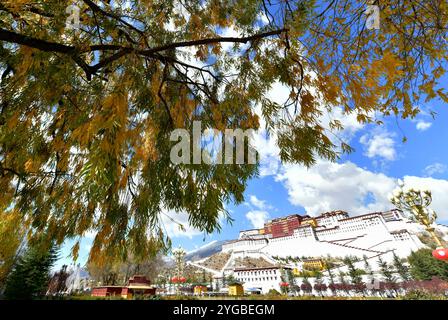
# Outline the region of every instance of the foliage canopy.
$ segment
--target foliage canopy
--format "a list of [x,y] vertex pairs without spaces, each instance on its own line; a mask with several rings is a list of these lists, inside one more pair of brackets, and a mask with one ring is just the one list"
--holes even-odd
[[[360,123],[377,122],[375,115],[389,115],[404,118],[418,115],[418,101],[436,98],[448,99],[438,80],[445,72],[447,53],[446,45],[447,1],[410,0],[406,1],[385,0],[380,2],[381,30],[367,30],[365,10],[370,1],[256,0],[118,0],[112,1],[80,0],[80,30],[66,29],[68,1],[2,0],[0,4],[0,106],[0,207],[3,215],[17,209],[23,216],[23,221],[32,225],[30,236],[45,234],[61,243],[67,238],[80,237],[89,231],[97,231],[91,255],[107,252],[126,257],[128,249],[141,254],[154,253],[170,244],[160,220],[163,210],[187,211],[190,225],[206,232],[219,229],[219,218],[227,201],[241,202],[247,181],[257,173],[257,165],[173,165],[169,158],[171,146],[170,133],[175,128],[191,129],[193,121],[202,121],[203,128],[258,129],[262,116],[269,132],[276,134],[282,160],[311,166],[318,157],[333,160],[352,148],[336,133],[344,128],[340,119],[331,119],[329,126],[322,125],[322,117],[341,107],[343,116],[354,115]],[[276,83],[286,85],[290,92],[289,99],[281,105],[269,98],[268,91]],[[78,243],[72,250],[75,257],[79,248]]]

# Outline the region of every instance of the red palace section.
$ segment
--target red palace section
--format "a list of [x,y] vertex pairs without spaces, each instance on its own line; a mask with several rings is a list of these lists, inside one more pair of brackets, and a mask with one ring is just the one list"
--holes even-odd
[[307,217],[295,214],[297,215],[292,215],[282,218],[275,219],[266,224],[265,225],[265,234],[272,234],[272,238],[276,238],[290,236],[293,234],[294,230],[298,228],[301,224],[301,221]]

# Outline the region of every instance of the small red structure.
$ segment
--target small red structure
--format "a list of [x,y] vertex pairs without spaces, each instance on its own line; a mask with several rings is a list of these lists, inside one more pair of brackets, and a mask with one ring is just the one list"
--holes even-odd
[[185,283],[187,279],[184,277],[179,277],[175,276],[171,278],[171,282],[174,283]]
[[129,285],[123,289],[122,293],[122,297],[127,298],[131,298],[135,295],[155,295],[156,291],[156,288],[155,288],[150,285],[151,283],[145,276],[138,275],[132,276],[129,281]]
[[433,257],[439,260],[446,261],[448,261],[448,248],[436,248],[432,253]]
[[156,288],[152,287],[150,281],[144,276],[139,275],[135,275],[128,280],[128,286],[108,286],[96,287],[92,289],[92,296],[99,297],[121,296],[123,298],[129,299],[136,295],[140,295],[144,296],[156,294]]
[[104,286],[100,287],[96,287],[92,289],[92,291],[91,295],[97,297],[102,297],[117,296],[121,295],[121,294],[123,287],[119,286]]

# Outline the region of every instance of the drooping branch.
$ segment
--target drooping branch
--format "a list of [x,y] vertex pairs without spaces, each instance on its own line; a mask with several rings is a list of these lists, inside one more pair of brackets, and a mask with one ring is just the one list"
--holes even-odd
[[90,0],[83,0],[92,10],[92,11],[100,13],[103,15],[113,19],[119,22],[143,36],[144,36],[144,32],[140,30],[131,24],[125,21],[120,17],[112,13],[106,11],[101,8],[92,1]]
[[[31,5],[26,5],[23,9],[32,13],[39,15],[43,17],[49,18],[53,18],[54,16],[52,13],[46,12],[38,7]],[[16,18],[20,16],[16,13],[7,8],[4,4],[0,4],[0,10],[7,12],[13,16],[15,18]]]

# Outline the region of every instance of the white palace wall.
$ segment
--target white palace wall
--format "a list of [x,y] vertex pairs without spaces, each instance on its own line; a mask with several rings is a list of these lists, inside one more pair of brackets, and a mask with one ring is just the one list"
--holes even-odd
[[375,213],[349,218],[345,216],[334,216],[317,219],[319,224],[315,229],[309,225],[300,226],[291,236],[276,238],[271,238],[267,235],[257,234],[257,230],[241,231],[239,240],[223,245],[222,252],[233,252],[234,257],[251,256],[255,258],[261,257],[260,255],[285,257],[289,256],[296,257],[316,257],[325,256],[342,257],[346,256],[371,257],[394,251],[399,257],[407,257],[411,252],[424,247],[416,235],[417,231],[421,232],[423,228],[392,211],[384,214],[380,213]]

